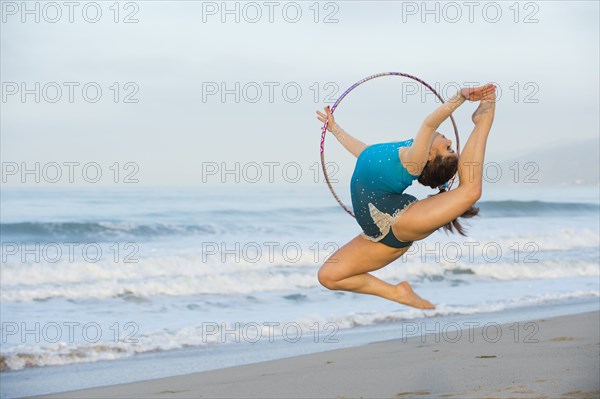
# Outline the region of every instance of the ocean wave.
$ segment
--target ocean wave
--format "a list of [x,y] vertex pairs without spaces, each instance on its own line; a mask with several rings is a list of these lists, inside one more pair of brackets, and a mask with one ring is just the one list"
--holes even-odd
[[503,201],[483,201],[476,204],[480,209],[482,217],[525,217],[549,215],[560,216],[595,215],[598,216],[600,209],[600,204],[582,203],[558,202],[532,201],[526,201],[507,200]]
[[200,225],[178,225],[157,223],[151,224],[144,224],[124,222],[22,222],[20,223],[2,223],[0,227],[4,236],[3,241],[7,241],[7,237],[18,239],[23,238],[44,238],[61,239],[92,240],[104,239],[110,241],[123,236],[132,237],[148,237],[167,236],[175,234],[214,234],[221,232],[217,225],[208,224]]
[[[203,325],[188,326],[173,330],[165,329],[129,337],[127,343],[124,339],[91,343],[79,342],[68,343],[63,341],[49,344],[45,346],[20,344],[4,349],[0,353],[0,372],[30,368],[121,359],[144,353],[165,351],[184,348],[224,344],[231,342],[257,342],[261,339],[283,339],[284,335],[289,333],[288,327],[293,324],[293,335],[313,339],[316,325],[322,330],[323,338],[334,336],[335,331],[361,327],[393,323],[423,318],[423,310],[407,308],[390,312],[373,311],[363,312],[353,312],[329,318],[319,314],[310,314],[280,323],[242,322],[221,321]],[[472,315],[480,313],[496,312],[518,307],[583,298],[600,297],[598,290],[579,290],[568,293],[537,295],[530,295],[515,299],[484,303],[474,306],[466,306],[438,304],[435,311],[425,317],[436,317],[455,315]],[[298,327],[301,334],[296,333]]]
[[[294,224],[312,223],[312,216],[316,222],[324,215],[340,212],[339,206],[330,206],[277,207],[267,210],[251,210],[214,208],[192,213],[187,212],[171,215],[180,219],[193,220],[202,220],[202,223],[141,222],[132,222],[124,220],[108,221],[69,221],[65,222],[27,221],[0,224],[0,229],[4,241],[25,239],[30,240],[68,239],[97,241],[102,240],[108,241],[126,238],[146,238],[203,235],[212,236],[237,232],[242,224],[246,231],[253,229],[257,232],[276,232],[272,227],[284,220],[288,220]],[[600,212],[600,205],[588,203],[550,202],[534,201],[483,201],[476,204],[481,208],[480,216],[484,218],[552,216],[575,216],[588,215],[597,217]],[[148,220],[152,220],[152,215],[145,215]]]
[[[78,300],[89,298],[114,298],[118,297],[143,299],[156,296],[223,295],[250,294],[260,292],[275,292],[318,287],[317,272],[322,262],[315,262],[315,253],[306,251],[295,264],[281,256],[276,256],[270,261],[255,262],[243,261],[222,263],[220,258],[204,259],[200,256],[176,256],[149,258],[134,264],[97,263],[23,264],[5,264],[1,265],[0,298],[4,302],[43,301],[55,298]],[[467,259],[452,261],[443,259],[421,262],[419,255],[398,262],[372,273],[386,280],[403,280],[419,278],[450,279],[460,278],[467,281],[479,279],[509,280],[548,279],[600,275],[596,256],[591,253],[586,257],[559,261],[551,258],[539,260],[535,263],[513,263],[511,253],[495,262],[480,260],[471,262]],[[324,259],[327,254],[322,252],[319,259]]]
[[101,222],[36,222],[2,223],[0,227],[2,234],[2,242],[54,242],[58,241],[69,242],[111,242],[127,240],[168,239],[175,237],[192,237],[197,236],[214,237],[237,233],[253,234],[260,233],[277,233],[273,227],[259,224],[212,223],[194,224],[159,223],[138,223],[122,221],[118,222]]

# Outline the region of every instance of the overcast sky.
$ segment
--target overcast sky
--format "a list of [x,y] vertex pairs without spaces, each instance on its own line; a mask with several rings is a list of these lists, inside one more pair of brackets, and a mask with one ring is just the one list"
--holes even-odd
[[[446,99],[460,86],[496,82],[501,94],[485,161],[509,159],[568,141],[599,139],[599,5],[598,1],[478,2],[471,9],[462,2],[429,2],[425,11],[422,2],[367,1],[305,2],[229,2],[225,13],[222,2],[182,2],[140,1],[127,3],[81,2],[71,10],[62,3],[27,2],[30,12],[23,11],[23,2],[2,2],[1,51],[2,108],[1,123],[1,151],[4,177],[9,185],[20,185],[21,166],[61,164],[64,183],[68,169],[64,162],[98,163],[105,179],[119,170],[119,181],[130,174],[144,185],[192,185],[220,183],[222,168],[234,169],[239,161],[243,179],[252,179],[258,169],[263,184],[273,171],[275,183],[292,178],[298,166],[304,178],[318,172],[320,127],[314,112],[337,98],[350,84],[377,72],[398,71],[416,75],[440,90]],[[405,78],[383,77],[361,85],[342,102],[336,113],[338,124],[368,144],[412,138],[423,118],[439,104],[426,91]],[[330,136],[327,140],[327,159],[340,167],[340,177],[347,178],[355,161]],[[470,117],[476,106],[468,103],[454,113],[464,144],[472,127]],[[439,128],[447,137],[454,137],[450,122]],[[55,174],[48,166],[46,179]],[[76,176],[76,183],[87,184]]]

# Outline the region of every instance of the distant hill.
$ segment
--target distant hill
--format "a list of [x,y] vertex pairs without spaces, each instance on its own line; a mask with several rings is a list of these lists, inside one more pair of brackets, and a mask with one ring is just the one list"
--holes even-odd
[[[579,185],[596,186],[600,185],[600,139],[589,139],[567,142],[563,145],[540,149],[515,158],[508,159],[497,163],[499,167],[486,161],[486,181],[502,185],[529,184],[538,184],[546,186],[566,186]],[[502,173],[501,177],[496,173],[499,169]]]

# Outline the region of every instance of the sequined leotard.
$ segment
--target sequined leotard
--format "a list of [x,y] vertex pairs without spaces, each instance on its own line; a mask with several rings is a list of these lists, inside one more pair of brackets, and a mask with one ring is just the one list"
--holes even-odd
[[359,155],[351,181],[351,195],[353,208],[357,221],[363,230],[361,235],[371,240],[396,248],[409,246],[413,243],[400,241],[393,234],[391,227],[394,222],[411,203],[418,201],[415,197],[404,192],[418,176],[411,175],[402,164],[399,155],[399,148],[413,145],[413,139],[405,141],[375,144],[364,149]]

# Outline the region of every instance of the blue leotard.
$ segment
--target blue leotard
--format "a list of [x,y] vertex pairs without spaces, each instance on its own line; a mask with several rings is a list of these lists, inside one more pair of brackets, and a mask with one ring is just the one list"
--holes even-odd
[[351,181],[351,193],[352,203],[356,219],[363,230],[362,235],[370,240],[383,243],[391,247],[400,248],[408,246],[412,243],[399,241],[392,232],[391,226],[406,207],[417,200],[415,197],[404,192],[418,176],[411,175],[402,164],[399,155],[399,148],[412,145],[413,138],[405,141],[374,144],[364,149],[358,157]]

